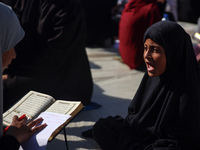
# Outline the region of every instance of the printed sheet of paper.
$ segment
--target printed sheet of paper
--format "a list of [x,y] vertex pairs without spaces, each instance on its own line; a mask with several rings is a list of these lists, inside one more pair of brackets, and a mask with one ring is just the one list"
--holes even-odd
[[27,142],[23,143],[21,147],[20,146],[20,150],[45,150],[47,145],[48,140],[50,136],[53,132],[56,129],[68,119],[72,116],[68,115],[65,115],[56,113],[48,112],[43,112],[37,117],[42,117],[44,119],[42,123],[42,124],[45,123],[47,124],[47,127],[40,132],[31,137]]

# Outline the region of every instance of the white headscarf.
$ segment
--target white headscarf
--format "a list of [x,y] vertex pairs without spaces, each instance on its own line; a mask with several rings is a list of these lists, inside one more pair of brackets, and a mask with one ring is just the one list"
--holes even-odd
[[[0,71],[2,72],[2,56],[3,52],[7,51],[14,47],[23,37],[24,36],[24,32],[20,25],[19,21],[17,17],[11,9],[11,8],[4,4],[0,2]],[[2,131],[3,127],[2,123],[3,105],[3,94],[2,77],[2,73],[0,75],[0,135],[2,135]]]

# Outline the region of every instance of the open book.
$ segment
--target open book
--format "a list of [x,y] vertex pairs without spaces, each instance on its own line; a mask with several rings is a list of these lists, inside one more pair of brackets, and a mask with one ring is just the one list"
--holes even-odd
[[21,115],[26,114],[29,120],[30,121],[36,118],[42,112],[50,112],[67,115],[68,115],[72,116],[63,123],[53,132],[49,138],[49,141],[51,141],[60,131],[64,127],[69,123],[71,119],[75,117],[75,116],[83,107],[82,103],[79,101],[73,101],[59,100],[55,100],[52,96],[45,94],[33,91],[31,91],[28,93],[20,100],[13,106],[3,114],[3,124],[4,126],[8,126],[11,124],[13,116],[16,115],[20,117]]

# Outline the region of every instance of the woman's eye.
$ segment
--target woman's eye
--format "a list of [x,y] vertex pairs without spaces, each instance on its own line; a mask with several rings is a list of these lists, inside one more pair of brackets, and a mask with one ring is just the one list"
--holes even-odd
[[159,50],[155,48],[152,50],[156,53],[160,52],[159,51]]

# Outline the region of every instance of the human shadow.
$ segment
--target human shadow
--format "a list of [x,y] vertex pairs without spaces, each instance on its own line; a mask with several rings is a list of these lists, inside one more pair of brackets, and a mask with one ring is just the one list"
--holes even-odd
[[[103,106],[97,109],[85,111],[80,112],[73,120],[65,129],[67,134],[67,141],[69,149],[88,149],[97,150],[100,148],[99,147],[93,138],[86,138],[81,135],[82,132],[92,128],[94,124],[99,118],[103,118],[108,116],[112,116],[119,115],[123,117],[125,117],[127,113],[127,109],[129,104],[131,100],[129,99],[124,99],[119,97],[115,97],[107,95],[104,94],[104,90],[98,86],[99,85],[94,84],[94,93],[91,101],[99,104]],[[61,148],[66,149],[64,140],[60,140],[64,138],[63,130],[58,137],[62,137],[60,138],[56,138],[50,143],[48,143],[47,150],[52,150],[56,149],[56,146],[59,145],[59,150],[61,146]]]
[[90,68],[93,69],[101,69],[101,66],[98,65],[90,61],[89,64],[90,62]]

